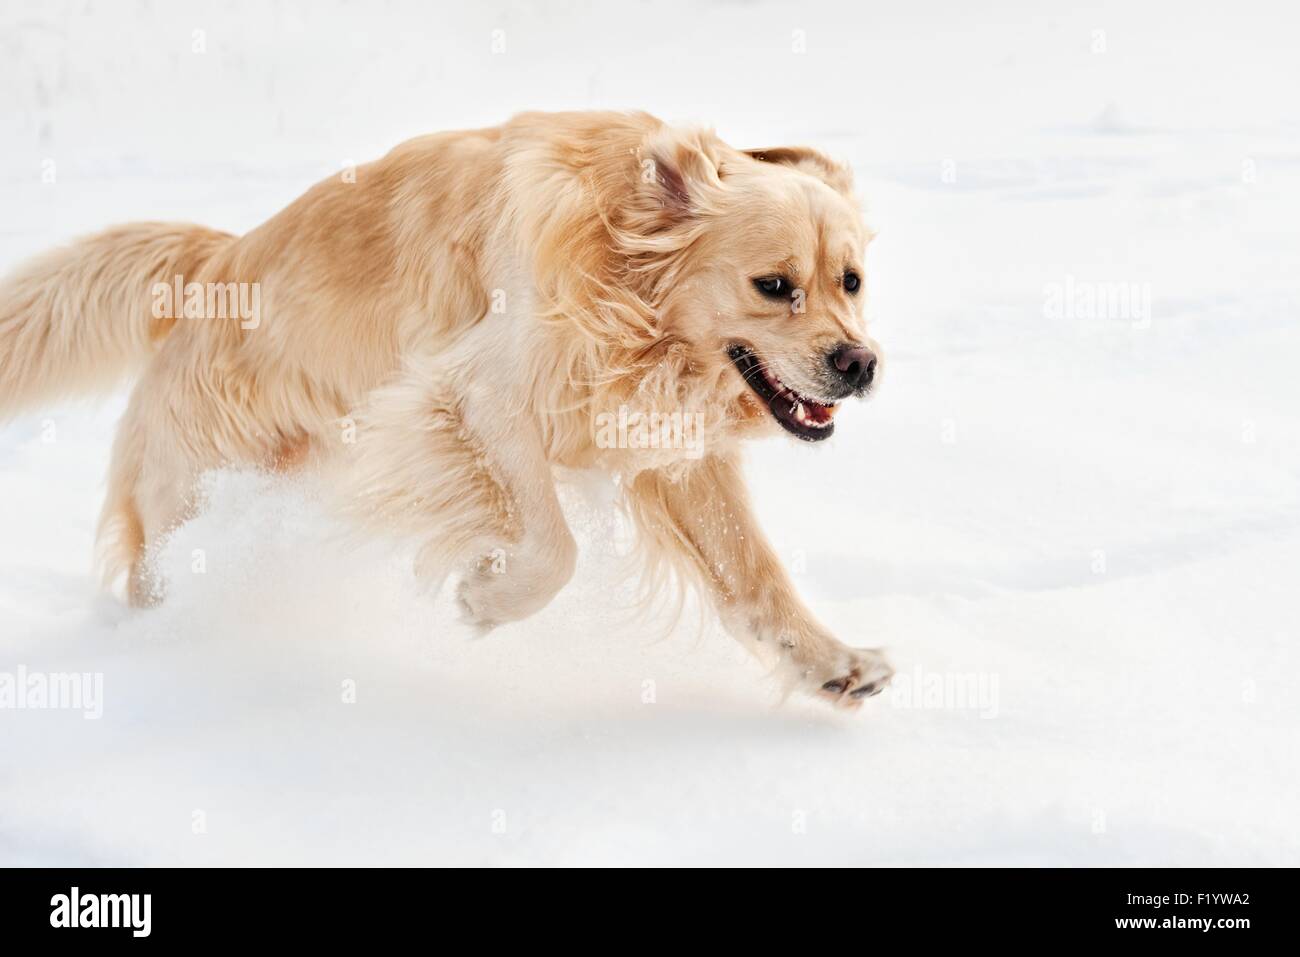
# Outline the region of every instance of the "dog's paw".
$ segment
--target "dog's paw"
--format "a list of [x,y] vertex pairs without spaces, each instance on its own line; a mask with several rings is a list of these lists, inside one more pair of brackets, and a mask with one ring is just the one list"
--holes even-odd
[[887,687],[894,674],[894,670],[883,653],[875,649],[858,649],[845,647],[825,662],[806,670],[803,685],[806,690],[840,708],[856,709],[868,698],[877,695]]
[[516,545],[509,552],[503,547],[495,548],[471,564],[465,571],[456,589],[456,599],[462,621],[481,635],[498,626],[523,619],[544,607],[572,573],[573,562],[550,551],[524,548]]
[[475,637],[482,637],[494,629],[497,624],[490,616],[487,606],[487,595],[480,579],[472,575],[461,580],[455,589],[455,598],[459,622],[473,633]]

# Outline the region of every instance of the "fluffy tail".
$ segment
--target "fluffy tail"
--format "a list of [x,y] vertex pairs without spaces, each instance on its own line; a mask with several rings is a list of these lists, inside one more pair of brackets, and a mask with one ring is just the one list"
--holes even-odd
[[153,287],[158,282],[172,283],[177,274],[190,278],[214,253],[233,240],[229,234],[189,224],[140,223],[113,228],[44,254],[0,281],[0,421],[40,401],[108,389],[152,354],[176,320],[153,317]]

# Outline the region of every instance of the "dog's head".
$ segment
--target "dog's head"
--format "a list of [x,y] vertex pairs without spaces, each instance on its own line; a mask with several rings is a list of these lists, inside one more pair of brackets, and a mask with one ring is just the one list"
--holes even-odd
[[662,244],[665,262],[659,312],[666,334],[690,344],[693,356],[723,384],[718,399],[734,406],[738,420],[774,422],[803,440],[818,441],[831,435],[836,408],[845,399],[868,394],[879,376],[879,350],[867,334],[864,321],[865,277],[863,256],[870,236],[852,194],[850,173],[817,151],[796,146],[743,152],[729,148],[710,133],[664,128],[649,138],[641,150],[640,232],[647,242]]

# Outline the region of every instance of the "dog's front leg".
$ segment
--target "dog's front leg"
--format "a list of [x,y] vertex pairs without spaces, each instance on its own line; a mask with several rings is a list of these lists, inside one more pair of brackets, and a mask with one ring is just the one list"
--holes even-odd
[[776,662],[789,686],[829,699],[839,706],[854,707],[886,686],[894,671],[879,650],[847,647],[817,621],[798,596],[788,575],[754,518],[738,463],[728,458],[706,456],[678,477],[652,470],[641,472],[627,485],[629,505],[641,535],[654,556],[665,557],[705,586],[729,631],[761,657]]
[[418,541],[417,574],[433,583],[458,574],[457,595],[465,619],[482,630],[526,617],[543,608],[571,577],[576,563],[576,545],[563,516],[533,414],[506,406],[499,395],[483,394],[431,366],[410,368],[399,382],[375,392],[357,418],[355,446],[343,481],[344,507],[361,519],[411,533]]

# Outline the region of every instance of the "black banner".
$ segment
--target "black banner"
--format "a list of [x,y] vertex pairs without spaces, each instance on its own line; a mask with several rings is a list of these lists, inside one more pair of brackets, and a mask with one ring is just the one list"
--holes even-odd
[[878,932],[909,937],[919,944],[1107,940],[1176,947],[1203,942],[1229,947],[1291,938],[1294,873],[1288,870],[1226,869],[1045,869],[839,870],[739,874],[693,886],[699,875],[602,880],[594,890],[582,873],[548,878],[540,891],[526,876],[455,875],[425,870],[137,869],[31,869],[0,872],[0,919],[6,943],[150,946],[152,942],[215,944],[282,940],[335,946],[407,939],[412,933],[471,930],[464,920],[487,921],[490,934],[533,933],[562,921],[602,927],[622,920],[640,936],[702,930],[745,938],[775,923],[795,940],[847,936],[851,945],[867,946]]

